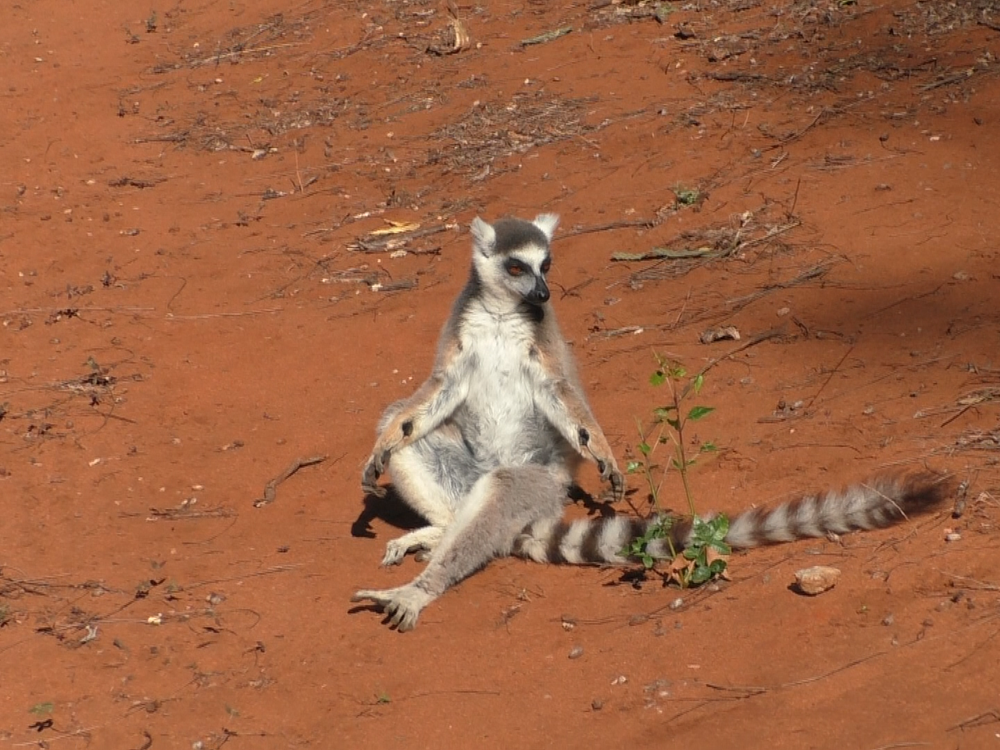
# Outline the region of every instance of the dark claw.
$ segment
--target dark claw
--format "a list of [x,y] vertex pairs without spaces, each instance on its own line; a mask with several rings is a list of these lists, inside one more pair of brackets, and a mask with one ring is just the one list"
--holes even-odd
[[578,430],[578,434],[579,440],[581,447],[588,447],[590,439],[590,434],[588,430],[581,426]]
[[602,478],[603,479],[607,480],[608,478],[606,471],[606,464],[603,460],[597,459],[597,467]]

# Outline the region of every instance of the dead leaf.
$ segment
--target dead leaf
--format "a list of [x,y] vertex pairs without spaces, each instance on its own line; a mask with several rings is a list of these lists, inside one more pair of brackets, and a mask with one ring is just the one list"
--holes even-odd
[[380,229],[374,230],[368,234],[371,236],[382,236],[406,233],[414,231],[420,228],[420,224],[415,222],[400,222],[386,219],[386,223],[390,226]]

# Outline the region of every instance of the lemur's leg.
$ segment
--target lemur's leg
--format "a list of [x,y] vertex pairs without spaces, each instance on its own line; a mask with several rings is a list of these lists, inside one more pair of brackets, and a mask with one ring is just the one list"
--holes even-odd
[[428,521],[429,525],[407,533],[387,543],[382,565],[399,564],[407,553],[418,550],[432,550],[438,544],[444,531],[453,521],[456,511],[482,473],[454,425],[444,425],[415,443],[398,450],[393,456],[390,472],[394,488],[406,504]]
[[495,558],[510,555],[516,537],[531,523],[546,518],[557,519],[561,516],[570,478],[562,467],[528,466],[506,467],[495,470],[479,479],[457,512],[453,523],[446,529],[425,570],[408,585],[388,590],[360,590],[351,601],[371,600],[381,607],[389,617],[389,623],[406,632],[415,626],[421,610],[451,587]]

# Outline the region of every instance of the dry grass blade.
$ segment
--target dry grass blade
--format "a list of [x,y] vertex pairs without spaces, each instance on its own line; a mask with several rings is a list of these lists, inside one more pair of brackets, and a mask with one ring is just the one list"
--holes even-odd
[[708,262],[734,257],[739,257],[752,248],[777,243],[777,238],[801,225],[798,220],[779,225],[759,224],[753,214],[748,213],[739,217],[738,226],[726,225],[685,231],[664,246],[654,248],[643,253],[616,253],[610,258],[614,261],[631,261],[658,260],[653,266],[633,273],[628,279],[632,285],[649,280],[679,277]]
[[439,55],[447,55],[456,54],[470,48],[472,44],[471,36],[466,26],[460,17],[458,9],[453,0],[448,0],[447,5],[449,20],[449,26],[444,35],[444,40],[432,42],[427,48],[428,52]]
[[[371,253],[391,252],[405,248],[413,240],[440,233],[450,229],[454,229],[458,226],[454,224],[442,224],[406,232],[399,232],[392,234],[378,234],[379,230],[348,244],[347,249],[358,252]],[[407,252],[412,252],[416,254],[425,253],[432,253],[436,254],[437,250],[415,250],[407,248]]]

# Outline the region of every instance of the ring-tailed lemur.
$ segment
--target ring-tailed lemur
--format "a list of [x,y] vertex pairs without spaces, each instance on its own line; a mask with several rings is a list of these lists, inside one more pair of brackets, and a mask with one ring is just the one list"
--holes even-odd
[[[363,488],[381,496],[376,481],[390,463],[393,482],[399,496],[431,524],[388,542],[383,565],[399,563],[410,550],[431,550],[429,564],[413,582],[395,589],[358,591],[351,601],[373,601],[387,613],[391,623],[403,631],[413,628],[422,609],[451,586],[497,557],[513,554],[541,562],[627,563],[623,550],[658,520],[615,517],[563,522],[563,506],[581,458],[593,459],[618,498],[624,493],[624,480],[605,437],[586,401],[571,353],[560,332],[551,308],[546,278],[551,262],[550,241],[559,217],[544,213],[531,222],[507,217],[491,225],[477,218],[472,222],[473,260],[470,277],[443,329],[432,375],[411,397],[389,406],[379,423],[377,441],[363,474]],[[755,509],[733,518],[726,541],[737,548],[884,526],[934,506],[945,497],[947,485],[931,474],[883,479],[844,490],[806,497],[771,509]],[[675,551],[689,543],[691,519],[677,519],[670,530]],[[651,541],[647,551],[655,557],[670,557],[666,540]]]

